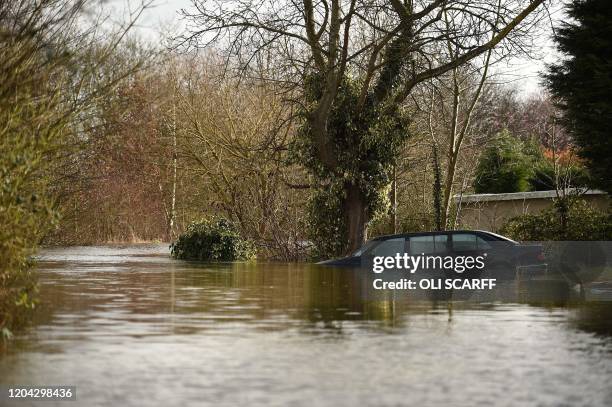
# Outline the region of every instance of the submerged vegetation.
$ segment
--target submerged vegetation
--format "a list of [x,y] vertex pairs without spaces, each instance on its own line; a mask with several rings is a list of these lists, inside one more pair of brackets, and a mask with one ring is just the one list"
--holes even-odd
[[172,257],[184,260],[215,261],[232,261],[249,260],[255,258],[255,248],[252,242],[242,238],[240,234],[232,223],[225,219],[205,219],[200,221],[191,223],[187,228],[170,247]]

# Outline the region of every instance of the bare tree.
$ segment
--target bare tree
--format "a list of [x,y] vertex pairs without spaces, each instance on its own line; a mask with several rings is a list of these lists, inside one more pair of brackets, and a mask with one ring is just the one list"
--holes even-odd
[[286,120],[288,108],[272,87],[256,80],[236,84],[234,80],[229,79],[218,81],[218,66],[213,55],[205,58],[195,58],[194,63],[182,69],[181,85],[177,90],[177,106],[181,129],[178,140],[178,153],[181,171],[196,184],[201,196],[199,204],[200,215],[221,215],[235,222],[243,235],[254,240],[262,253],[268,256],[288,260],[302,256],[304,247],[300,247],[302,224],[301,219],[304,196],[297,186],[300,178],[291,175],[291,170],[285,164],[288,139],[292,131],[292,123]]
[[[305,79],[315,73],[318,84],[315,100],[305,106],[307,124],[317,160],[331,178],[341,180],[347,229],[347,249],[352,250],[361,245],[367,236],[367,226],[373,214],[364,174],[345,174],[333,135],[329,127],[332,113],[339,103],[338,95],[343,83],[349,78],[356,80],[359,87],[357,101],[350,107],[356,145],[360,146],[376,123],[395,115],[417,85],[457,68],[500,44],[510,48],[524,46],[525,35],[511,35],[529,30],[541,16],[536,10],[545,0],[429,0],[373,0],[266,1],[246,0],[194,0],[195,11],[185,13],[190,23],[189,34],[181,38],[181,43],[197,47],[215,46],[224,49],[228,68],[236,68],[243,74],[249,74],[249,67],[258,64],[270,67],[268,79],[299,88],[303,87]],[[444,46],[450,43],[457,49],[450,59],[442,60],[437,57]],[[384,160],[379,163],[385,173],[391,171],[392,161]],[[382,144],[389,135],[381,134],[372,142]]]
[[[442,160],[437,160],[438,155],[434,154],[436,167],[444,167],[441,175],[442,181],[438,183],[440,190],[434,191],[434,195],[439,195],[440,208],[434,212],[439,219],[439,228],[444,229],[450,227],[449,223],[451,200],[454,190],[456,174],[465,142],[469,139],[475,127],[473,117],[487,80],[491,63],[492,50],[488,50],[482,60],[480,65],[471,63],[463,69],[457,68],[452,69],[449,74],[433,80],[428,84],[430,99],[428,105],[428,128],[432,141],[434,151],[438,150],[441,146],[446,149],[446,153]],[[451,52],[458,52],[450,48]]]

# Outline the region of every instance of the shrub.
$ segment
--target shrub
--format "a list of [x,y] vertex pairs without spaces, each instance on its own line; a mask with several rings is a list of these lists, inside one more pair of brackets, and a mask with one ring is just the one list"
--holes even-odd
[[585,187],[590,185],[589,173],[570,147],[554,152],[543,148],[536,139],[531,139],[523,141],[503,129],[492,141],[484,151],[480,158],[478,163],[474,185],[475,193],[510,193],[515,192],[551,190],[558,188],[570,186],[575,187]]
[[506,129],[497,135],[490,145],[486,148],[481,157],[478,164],[474,186],[476,193],[505,193],[526,191],[530,189],[529,180],[533,174],[533,162],[535,158],[527,151],[523,142],[510,134]]
[[48,23],[61,15],[62,7],[58,7],[57,14],[47,20],[44,14],[52,15],[50,3],[19,2],[0,2],[0,70],[1,74],[0,87],[0,191],[0,345],[11,336],[11,332],[25,325],[36,303],[37,283],[30,258],[41,239],[57,220],[48,188],[48,174],[54,153],[59,151],[67,120],[61,109],[59,94],[51,85],[59,80],[59,61],[49,57],[53,50],[63,54],[61,47],[49,38],[49,34],[58,32],[58,26],[64,26],[65,22]]
[[511,219],[500,229],[500,233],[519,241],[545,241],[549,240],[556,241],[562,240],[585,241],[602,241],[612,239],[612,212],[602,212],[591,207],[583,200],[575,198],[564,198],[568,200],[565,206],[567,209],[566,222],[561,221],[563,206],[560,199],[550,208],[538,214],[532,214],[524,215]]
[[221,218],[219,219],[206,219],[191,223],[183,234],[181,234],[176,242],[172,243],[170,247],[172,257],[177,259],[207,261],[225,261],[248,260],[255,257],[255,252],[254,245],[249,240],[243,239],[230,221]]
[[535,163],[534,172],[529,181],[532,190],[537,191],[553,190],[557,188],[561,188],[565,186],[578,187],[588,187],[591,183],[588,171],[580,162],[561,162],[561,168],[556,170],[559,175],[559,179],[557,179],[555,166],[552,160],[544,157]]

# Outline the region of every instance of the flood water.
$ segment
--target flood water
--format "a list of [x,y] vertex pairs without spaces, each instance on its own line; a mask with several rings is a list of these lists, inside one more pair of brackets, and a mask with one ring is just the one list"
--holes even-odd
[[[40,259],[40,308],[30,329],[16,338],[9,350],[0,357],[0,385],[76,385],[77,402],[43,401],[39,405],[132,406],[254,406],[330,406],[465,405],[612,406],[612,302],[598,292],[597,301],[576,300],[573,290],[551,289],[548,295],[531,298],[516,283],[509,286],[505,295],[498,298],[445,299],[390,292],[380,297],[368,295],[368,282],[357,272],[304,264],[259,263],[207,265],[170,260],[166,245],[149,246],[60,248],[42,251]],[[36,405],[23,400],[9,405]]]

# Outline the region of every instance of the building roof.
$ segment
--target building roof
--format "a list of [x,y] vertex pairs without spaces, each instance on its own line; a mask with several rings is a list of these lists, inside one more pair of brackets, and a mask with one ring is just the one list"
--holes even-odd
[[[536,191],[511,193],[489,194],[472,194],[454,195],[453,198],[457,203],[460,199],[462,203],[470,202],[499,201],[521,200],[542,199],[551,199],[557,197],[557,191],[553,190],[547,191]],[[583,189],[575,188],[569,188],[566,192],[570,194],[585,195],[607,195],[606,192],[598,190],[588,190],[584,191]]]

